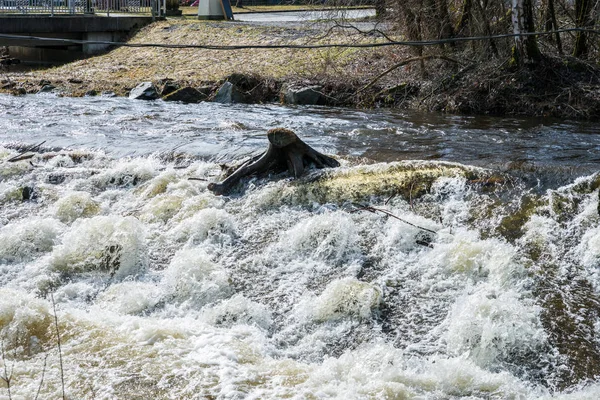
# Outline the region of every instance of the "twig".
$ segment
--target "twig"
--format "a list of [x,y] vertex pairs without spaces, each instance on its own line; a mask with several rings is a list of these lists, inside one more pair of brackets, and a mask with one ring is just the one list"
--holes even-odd
[[442,80],[439,84],[434,87],[428,95],[420,99],[419,104],[420,105],[426,100],[435,94],[435,92],[447,83],[451,80],[453,79],[457,79],[465,72],[475,67],[475,63],[473,63],[466,66],[459,71],[455,74],[452,75],[451,78],[446,78]]
[[62,392],[62,396],[63,400],[66,400],[65,389],[64,376],[64,372],[62,354],[60,335],[56,310],[56,305],[54,300],[53,293],[51,293],[51,299],[53,307],[54,315],[55,326],[57,337],[57,342],[59,353],[59,358],[61,377]]
[[208,179],[203,178],[189,177],[188,180],[197,181],[208,181]]
[[5,382],[7,386],[8,396],[9,400],[12,400],[11,389],[11,383],[13,372],[14,364],[11,368],[10,375],[8,372],[7,361],[5,353],[4,343],[4,339],[2,339],[1,341],[0,339],[1,354],[4,366],[4,376],[0,376],[0,380],[1,379]]
[[38,144],[30,146],[22,151],[17,155],[5,161],[9,162],[13,162],[28,159],[33,157],[33,155],[26,157],[22,157],[25,153],[36,150],[37,149],[47,141],[45,140]]
[[387,205],[392,199],[396,197],[398,193],[394,193],[385,201],[384,205]]
[[37,400],[39,396],[44,380],[46,368],[47,363],[48,353],[46,353],[44,358],[44,362],[42,371],[40,383],[37,391],[34,400]]
[[334,25],[329,28],[325,33],[319,36],[312,38],[313,41],[321,40],[327,37],[332,33],[334,29],[338,28],[343,29],[353,29],[362,35],[367,36],[373,33],[377,33],[383,37],[389,42],[393,42],[395,41],[380,30],[375,28],[367,31],[364,31],[352,25],[345,25],[341,24],[337,21],[334,21]]
[[20,155],[15,156],[8,160],[6,161],[9,162],[14,162],[21,161],[33,158],[36,155],[34,154],[25,154],[21,153]]
[[414,181],[412,181],[411,184],[409,191],[409,204],[412,212],[413,211],[414,213],[414,208],[413,204],[412,193],[414,185]]
[[389,216],[407,224],[421,230],[435,234],[437,234],[437,231],[422,227],[412,223],[397,216],[386,210],[370,206],[363,206],[358,204],[354,204],[359,208],[351,212],[363,211],[361,210],[368,211],[374,213],[379,212],[383,213]]
[[410,63],[418,61],[422,61],[432,59],[440,59],[458,64],[460,65],[460,62],[451,58],[445,56],[435,55],[427,55],[425,56],[409,58],[399,63],[394,65],[383,72],[376,77],[370,82],[368,84],[361,88],[356,92],[357,94],[369,88],[373,85],[379,80],[383,77],[395,70],[401,67]]

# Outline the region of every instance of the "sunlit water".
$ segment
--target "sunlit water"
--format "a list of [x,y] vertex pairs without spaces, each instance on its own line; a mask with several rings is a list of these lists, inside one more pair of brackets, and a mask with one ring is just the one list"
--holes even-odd
[[[62,399],[61,356],[66,396],[71,399],[254,399],[277,398],[402,399],[600,398],[600,235],[598,208],[600,129],[593,124],[552,121],[462,117],[320,108],[287,108],[274,105],[189,105],[110,98],[71,99],[42,96],[0,97],[0,325],[3,350],[0,377],[9,378],[12,399]],[[214,196],[206,185],[220,177],[221,165],[266,149],[265,131],[279,125],[295,130],[310,145],[341,160],[341,169],[296,182],[284,177],[245,180],[231,196]],[[25,147],[45,141],[40,152],[19,162],[8,162]],[[360,204],[386,210],[394,216],[360,210]],[[0,380],[0,399],[9,397],[6,380]]]

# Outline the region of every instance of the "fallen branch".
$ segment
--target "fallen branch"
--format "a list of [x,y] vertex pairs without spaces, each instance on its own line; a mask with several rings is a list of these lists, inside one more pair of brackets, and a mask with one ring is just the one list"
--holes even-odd
[[9,375],[7,364],[8,364],[5,352],[4,343],[4,339],[2,339],[1,341],[0,339],[1,355],[4,367],[4,376],[0,376],[0,380],[1,378],[5,383],[7,388],[8,394],[8,400],[12,400],[11,389],[11,383],[13,375],[13,372],[14,364],[11,368],[10,374]]
[[366,85],[358,90],[356,93],[357,94],[369,88],[375,84],[379,80],[383,77],[397,69],[410,63],[418,61],[422,61],[432,59],[440,59],[458,64],[460,65],[460,62],[451,58],[445,56],[435,55],[425,55],[427,56],[415,57],[411,58],[394,65],[383,72],[376,77],[370,82]]
[[66,400],[65,388],[64,377],[64,372],[62,354],[60,335],[58,324],[55,301],[54,300],[53,293],[51,293],[51,297],[54,315],[55,328],[57,337],[57,343],[59,354],[60,371],[62,390],[62,400]]
[[46,142],[46,139],[38,144],[32,146],[27,148],[22,151],[17,155],[5,161],[10,162],[14,162],[29,159],[33,157],[35,155],[25,155],[25,153],[31,152],[38,149],[38,148]]
[[10,159],[6,161],[9,162],[16,162],[30,159],[34,157],[36,155],[34,154],[22,154],[13,157]]
[[43,367],[41,377],[39,386],[35,396],[34,400],[37,400],[41,391],[43,385],[45,374],[47,363],[48,353],[46,353],[44,359]]
[[357,204],[354,204],[357,209],[352,211],[352,213],[360,211],[366,211],[374,213],[380,212],[400,221],[416,228],[430,233],[437,234],[437,231],[422,227],[399,217],[386,210],[370,206],[365,206]]

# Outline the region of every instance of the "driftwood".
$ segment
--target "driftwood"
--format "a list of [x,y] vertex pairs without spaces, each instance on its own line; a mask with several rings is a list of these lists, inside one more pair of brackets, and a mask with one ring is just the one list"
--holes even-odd
[[210,183],[207,188],[216,194],[225,194],[244,177],[257,174],[263,174],[269,172],[282,172],[287,169],[294,178],[300,177],[304,172],[306,167],[313,165],[318,168],[337,167],[340,165],[338,161],[332,158],[318,152],[302,141],[293,131],[283,128],[275,128],[268,131],[267,135],[269,142],[269,146],[266,152],[250,159],[245,162],[224,180],[220,183]]

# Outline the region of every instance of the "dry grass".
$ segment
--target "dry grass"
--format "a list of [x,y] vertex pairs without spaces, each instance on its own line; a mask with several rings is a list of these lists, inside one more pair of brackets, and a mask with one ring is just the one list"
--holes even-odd
[[[228,51],[196,49],[133,48],[125,47],[117,48],[103,55],[45,70],[0,74],[0,90],[17,94],[38,92],[44,79],[68,95],[79,96],[89,92],[111,91],[124,96],[141,81],[160,83],[170,79],[182,86],[210,86],[214,94],[218,84],[234,72],[257,77],[265,93],[250,101],[275,101],[281,85],[296,83],[321,85],[327,104],[364,107],[381,106],[473,114],[520,115],[538,115],[583,119],[598,119],[600,115],[600,70],[596,65],[571,59],[550,56],[536,68],[510,69],[508,60],[501,58],[478,59],[470,47],[456,48],[451,54],[455,62],[449,62],[439,55],[440,48],[426,48],[429,59],[422,64],[417,62],[407,63],[407,59],[417,59],[409,48],[396,46],[384,48],[356,49],[251,49]],[[203,21],[188,19],[170,19],[147,26],[130,39],[131,43],[218,45],[347,43],[383,41],[381,36],[359,34],[353,29],[328,29],[328,25],[315,23],[310,25],[291,24],[285,27],[265,26],[232,22]],[[389,68],[390,73],[374,79]]]
[[[102,55],[42,71],[23,73],[11,73],[10,77],[18,81],[31,80],[37,83],[42,79],[59,84],[74,95],[81,94],[88,90],[112,90],[119,94],[143,81],[157,81],[167,78],[193,85],[218,81],[235,72],[256,75],[268,79],[282,80],[287,78],[302,79],[355,78],[356,69],[348,66],[370,56],[373,50],[339,49],[318,49],[312,50],[284,49],[264,50],[252,49],[227,51],[192,49],[136,48],[121,47]],[[315,38],[324,32],[315,26],[290,28],[255,26],[245,24],[178,19],[157,22],[143,29],[131,39],[130,43],[148,43],[214,45],[289,44],[315,43]],[[339,42],[348,42],[352,40],[367,40],[372,42],[380,39],[348,37],[345,32],[333,32],[325,38],[317,39],[316,43]],[[75,86],[67,81],[76,81]]]

